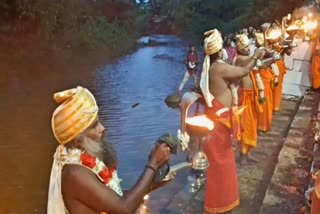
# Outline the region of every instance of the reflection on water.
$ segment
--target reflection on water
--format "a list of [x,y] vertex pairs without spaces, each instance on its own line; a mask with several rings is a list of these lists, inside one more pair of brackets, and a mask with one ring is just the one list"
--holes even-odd
[[[119,175],[123,180],[122,187],[126,189],[132,186],[137,180],[147,162],[148,155],[158,137],[167,132],[175,135],[179,126],[180,114],[177,109],[167,107],[164,101],[166,96],[176,91],[184,73],[184,67],[182,63],[188,47],[180,40],[173,36],[154,36],[150,38],[170,44],[166,46],[144,47],[131,54],[121,58],[114,62],[103,66],[94,71],[88,72],[87,68],[83,67],[71,71],[69,67],[76,68],[78,62],[70,62],[60,66],[54,61],[50,61],[44,65],[37,62],[21,71],[22,64],[8,64],[7,68],[1,73],[0,92],[1,97],[0,108],[0,116],[2,123],[0,127],[0,134],[2,141],[0,145],[0,213],[45,213],[49,178],[52,161],[52,156],[57,145],[53,137],[50,127],[51,115],[56,105],[52,99],[53,93],[59,90],[82,85],[91,89],[95,93],[100,109],[101,122],[105,125],[107,137],[115,144],[119,159]],[[154,192],[148,201],[152,213],[160,213],[173,196],[186,182],[186,172],[177,175],[176,179],[165,187]],[[185,154],[179,152],[178,156],[172,157],[171,163],[175,164],[184,160]],[[57,71],[62,67],[67,68],[63,71]]]
[[[122,185],[125,189],[131,187],[137,180],[146,164],[148,155],[158,137],[167,132],[175,135],[180,124],[180,113],[178,109],[168,108],[164,101],[167,96],[176,90],[184,72],[182,62],[184,58],[186,47],[182,46],[181,41],[174,37],[158,37],[152,37],[161,41],[172,42],[170,46],[147,47],[141,48],[132,54],[122,58],[114,64],[106,65],[97,72],[96,90],[97,98],[100,107],[102,123],[106,126],[106,132],[109,139],[116,144],[116,148],[119,153],[119,172],[124,181]],[[184,179],[177,177],[177,181],[173,182],[163,190],[159,190],[152,194],[149,200],[153,213],[160,213],[159,206],[163,206],[170,201],[170,194],[173,195],[176,190],[183,185]],[[185,155],[181,151],[179,157],[172,157],[171,163],[173,164],[184,160]],[[131,106],[137,103],[140,104],[134,108]]]

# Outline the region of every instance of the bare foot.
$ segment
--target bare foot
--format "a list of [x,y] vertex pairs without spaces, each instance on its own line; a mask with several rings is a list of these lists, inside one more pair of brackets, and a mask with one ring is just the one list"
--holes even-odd
[[247,159],[247,155],[245,155],[241,153],[240,154],[239,160],[240,166],[245,166],[249,165],[249,163]]

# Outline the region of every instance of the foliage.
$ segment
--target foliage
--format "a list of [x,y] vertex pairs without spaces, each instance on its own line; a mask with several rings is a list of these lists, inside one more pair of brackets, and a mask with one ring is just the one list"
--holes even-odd
[[148,22],[149,14],[134,4],[129,2],[109,0],[50,0],[3,0],[0,4],[0,23],[6,23],[10,28],[10,32],[24,33],[29,32],[36,34],[47,40],[58,40],[72,46],[77,46],[93,48],[102,47],[107,47],[115,52],[119,52],[130,47],[134,44],[134,40],[145,27]]
[[207,30],[214,28],[218,28],[225,33],[234,32],[243,27],[253,26],[258,27],[263,23],[268,22],[272,22],[276,19],[280,20],[282,16],[286,15],[291,12],[297,7],[302,6],[303,2],[299,0],[271,0],[267,1],[263,0],[214,0],[216,1],[208,0],[187,0],[183,1],[180,1],[180,5],[178,6],[174,22],[179,33],[186,32],[190,35],[197,35],[201,34]]

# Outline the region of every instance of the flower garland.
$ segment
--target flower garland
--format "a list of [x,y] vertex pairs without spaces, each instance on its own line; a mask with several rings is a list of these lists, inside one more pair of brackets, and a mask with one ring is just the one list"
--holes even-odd
[[123,194],[120,185],[121,179],[118,178],[117,174],[116,167],[113,167],[109,168],[100,160],[94,156],[91,155],[83,151],[80,155],[80,163],[84,166],[92,170],[103,183],[107,186],[114,190],[117,194],[121,195]]
[[278,77],[280,72],[278,67],[276,63],[272,63],[271,66],[271,68],[275,76],[274,82],[274,86],[277,87],[279,85],[279,81]]
[[257,83],[258,88],[259,92],[259,101],[260,103],[264,103],[266,100],[264,92],[264,86],[262,81],[261,76],[257,67],[255,67],[253,71],[254,76]]
[[230,87],[232,94],[233,102],[233,106],[237,107],[238,105],[238,87],[239,89],[238,85],[234,84],[236,83],[232,83],[231,82]]

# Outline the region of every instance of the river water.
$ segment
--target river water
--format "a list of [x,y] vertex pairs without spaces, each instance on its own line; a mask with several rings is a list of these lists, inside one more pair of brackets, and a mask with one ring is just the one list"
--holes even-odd
[[[54,61],[44,64],[36,60],[33,65],[24,66],[23,62],[19,63],[12,63],[7,59],[3,63],[6,70],[1,73],[0,92],[1,97],[0,108],[0,118],[2,122],[0,126],[0,134],[2,141],[0,145],[0,213],[45,213],[46,208],[48,184],[52,161],[52,156],[57,145],[53,137],[50,127],[50,120],[52,112],[57,105],[52,101],[52,94],[57,91],[80,85],[87,87],[94,92],[100,107],[100,118],[102,123],[106,128],[106,136],[115,145],[119,159],[119,176],[123,179],[122,187],[127,190],[136,182],[143,170],[149,153],[158,137],[167,132],[175,135],[180,124],[180,113],[178,109],[168,108],[164,101],[166,96],[176,91],[184,74],[184,67],[182,62],[187,52],[187,45],[180,39],[174,36],[155,35],[139,39],[142,43],[150,39],[164,43],[156,46],[143,46],[123,57],[88,71],[92,66],[85,66],[75,70],[76,64],[86,64],[75,60],[66,61],[64,65],[59,65]],[[187,170],[178,174],[174,180],[163,188],[152,192],[148,204],[152,214],[161,213],[172,198],[186,183]],[[171,164],[179,163],[184,160],[186,155],[180,151],[178,155],[171,158]],[[192,80],[185,85],[186,90],[192,86]],[[65,71],[56,71],[63,66]]]

